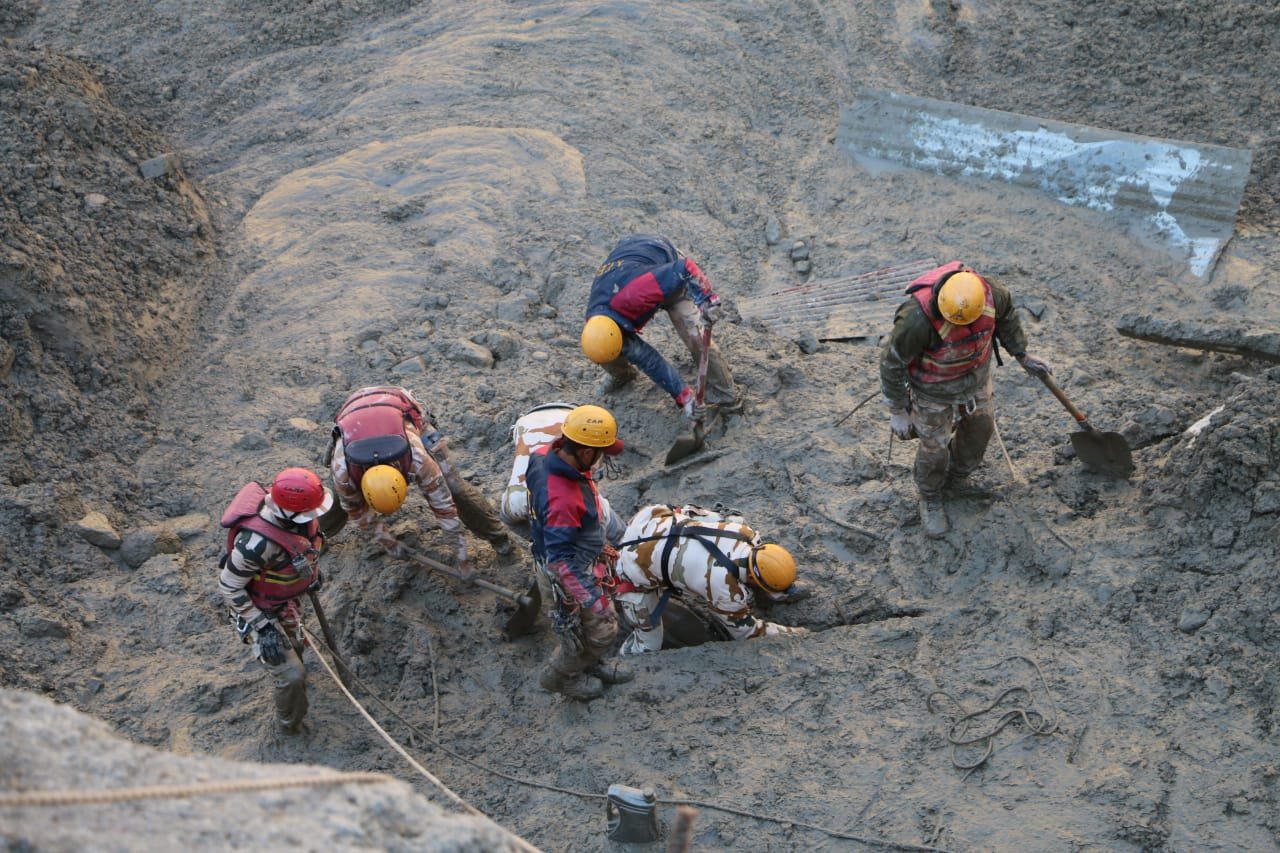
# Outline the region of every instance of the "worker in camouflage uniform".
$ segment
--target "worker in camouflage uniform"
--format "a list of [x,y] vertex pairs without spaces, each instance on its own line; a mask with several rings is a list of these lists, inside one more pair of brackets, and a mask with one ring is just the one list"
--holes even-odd
[[893,329],[881,348],[880,373],[882,391],[890,411],[890,426],[893,436],[903,440],[919,438],[914,468],[922,526],[926,535],[937,539],[950,529],[943,502],[944,487],[964,480],[980,466],[995,426],[990,363],[996,339],[1032,376],[1047,375],[1051,369],[1042,361],[1026,354],[1027,342],[1009,291],[995,280],[980,275],[957,261],[927,272],[909,285],[906,299],[896,312]]
[[559,643],[538,679],[542,688],[584,702],[601,696],[603,685],[631,681],[635,675],[617,660],[604,660],[612,648],[618,627],[612,599],[611,547],[607,541],[608,518],[591,471],[607,456],[622,452],[613,415],[599,406],[585,405],[569,411],[563,421],[560,437],[530,453],[526,479],[533,553],[544,603],[548,604]]
[[290,735],[299,731],[308,708],[305,668],[300,656],[303,645],[297,599],[304,593],[318,590],[322,581],[317,558],[325,543],[317,520],[332,507],[333,497],[313,472],[302,468],[286,468],[275,477],[268,491],[255,481],[245,485],[225,511],[220,522],[228,531],[218,584],[219,591],[230,610],[242,642],[253,643],[254,656],[271,670],[274,680],[274,699],[280,728]]
[[666,311],[676,331],[697,364],[704,346],[703,332],[719,319],[721,303],[706,275],[693,260],[684,256],[667,237],[656,235],[632,235],[620,241],[597,270],[589,293],[586,321],[581,334],[582,350],[591,360],[603,366],[608,374],[599,392],[609,394],[629,384],[637,376],[637,367],[670,395],[690,423],[701,423],[705,418],[741,412],[744,401],[717,346],[710,341],[705,406],[660,353],[640,337],[642,330],[660,308]]
[[464,577],[470,576],[469,549],[463,526],[492,544],[499,557],[509,557],[515,550],[509,534],[490,501],[458,473],[449,460],[446,438],[438,430],[434,419],[408,389],[389,386],[374,386],[361,389],[350,395],[336,414],[330,470],[341,509],[362,529],[373,527],[375,541],[394,557],[402,553],[401,544],[381,517],[395,512],[406,499],[410,480],[418,485],[442,530],[452,539],[455,566]]
[[620,647],[622,656],[660,650],[665,637],[661,617],[671,594],[702,599],[727,636],[735,640],[769,636],[806,634],[808,630],[764,621],[751,613],[757,595],[774,602],[798,601],[808,593],[796,585],[796,564],[791,554],[779,545],[762,542],[758,534],[737,514],[709,510],[695,506],[648,505],[632,518],[618,547],[616,596],[625,621],[632,631]]

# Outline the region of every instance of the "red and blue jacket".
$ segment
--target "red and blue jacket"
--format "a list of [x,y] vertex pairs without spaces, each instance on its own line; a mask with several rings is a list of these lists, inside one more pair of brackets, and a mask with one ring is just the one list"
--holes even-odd
[[667,237],[656,235],[633,235],[624,239],[616,246],[596,272],[588,298],[587,318],[602,315],[612,318],[623,331],[624,340],[622,354],[674,397],[679,397],[686,387],[679,375],[657,351],[637,336],[659,309],[687,294],[696,306],[701,306],[714,295],[711,283],[695,262],[683,256]]
[[604,594],[592,570],[605,545],[605,532],[596,485],[590,473],[577,470],[554,453],[555,443],[536,448],[530,455],[525,481],[530,493],[530,520],[533,554],[536,560],[545,564],[567,594],[585,608],[590,607]]

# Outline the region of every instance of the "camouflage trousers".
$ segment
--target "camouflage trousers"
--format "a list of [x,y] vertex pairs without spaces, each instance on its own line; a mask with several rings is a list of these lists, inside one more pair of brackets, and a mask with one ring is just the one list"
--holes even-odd
[[459,518],[465,527],[478,537],[501,549],[512,547],[508,528],[503,524],[495,507],[477,488],[460,475],[449,459],[447,441],[443,436],[438,436],[433,445],[429,441],[430,432],[423,435],[424,445],[428,445],[428,451],[439,467],[457,508]]
[[920,496],[926,498],[939,498],[949,475],[963,477],[969,475],[981,465],[987,446],[995,428],[993,397],[989,386],[972,399],[961,403],[943,404],[912,398],[910,418],[919,440],[914,465],[914,477]]

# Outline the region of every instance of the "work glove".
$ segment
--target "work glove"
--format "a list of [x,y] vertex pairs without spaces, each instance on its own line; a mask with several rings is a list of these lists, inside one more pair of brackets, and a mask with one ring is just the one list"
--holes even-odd
[[385,524],[377,523],[374,529],[374,537],[375,541],[385,552],[394,557],[400,557],[404,555],[403,545],[397,537],[387,528]]
[[714,325],[719,319],[721,312],[721,301],[719,297],[713,294],[702,304],[700,309],[704,323],[709,326]]
[[256,631],[256,641],[258,657],[265,663],[274,667],[285,663],[284,638],[273,623],[268,622]]
[[692,426],[701,423],[705,416],[705,407],[697,401],[696,396],[692,393],[691,389],[685,389],[688,393],[688,397],[681,405],[682,412],[685,418]]
[[913,431],[910,417],[907,411],[903,409],[891,409],[890,427],[892,434],[900,440],[910,440],[913,436]]
[[1017,359],[1025,371],[1032,376],[1039,378],[1051,375],[1051,368],[1043,361],[1033,356],[1027,355],[1025,353]]

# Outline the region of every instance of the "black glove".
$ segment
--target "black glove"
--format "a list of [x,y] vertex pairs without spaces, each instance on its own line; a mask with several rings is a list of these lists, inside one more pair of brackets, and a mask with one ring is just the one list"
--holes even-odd
[[272,666],[282,665],[286,660],[283,637],[273,624],[268,623],[256,631],[256,639],[259,658],[265,663]]

